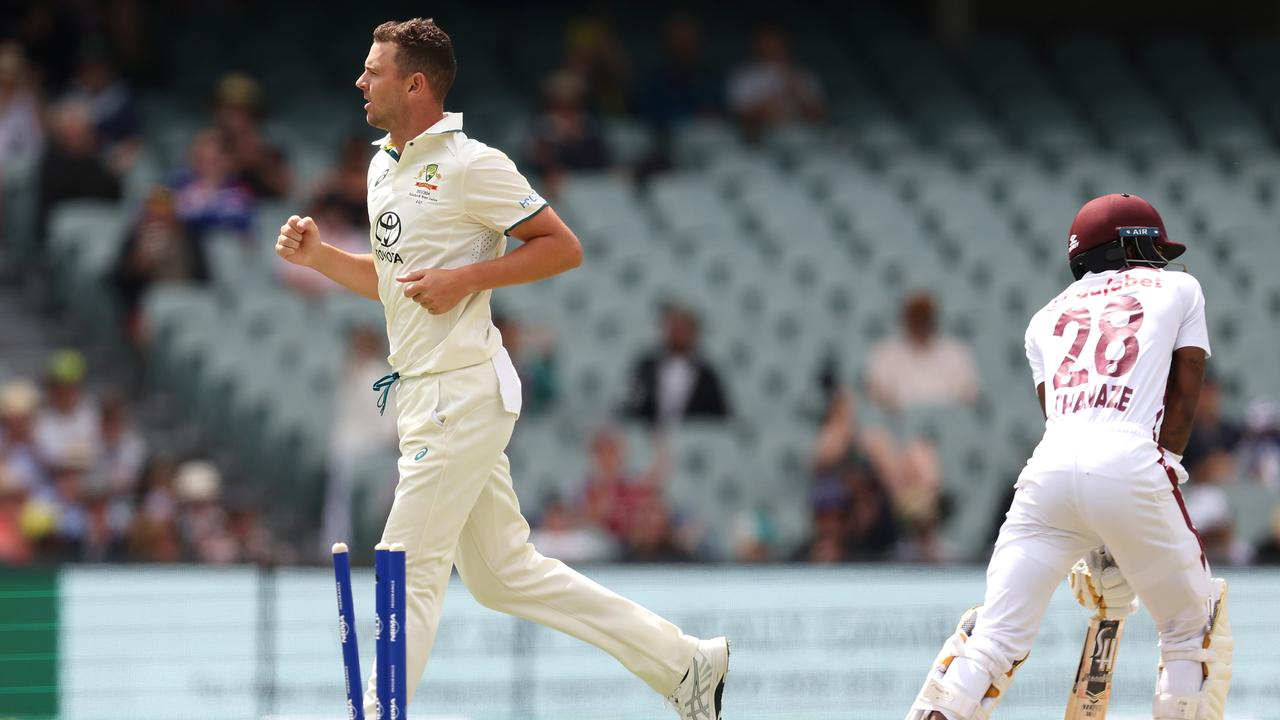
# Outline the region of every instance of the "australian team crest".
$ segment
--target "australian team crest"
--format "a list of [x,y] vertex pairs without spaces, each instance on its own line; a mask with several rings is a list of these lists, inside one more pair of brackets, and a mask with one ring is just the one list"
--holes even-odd
[[438,164],[432,163],[424,166],[419,170],[415,178],[414,187],[409,194],[420,203],[424,200],[429,200],[433,202],[439,202],[436,193],[443,178],[443,174],[439,172]]

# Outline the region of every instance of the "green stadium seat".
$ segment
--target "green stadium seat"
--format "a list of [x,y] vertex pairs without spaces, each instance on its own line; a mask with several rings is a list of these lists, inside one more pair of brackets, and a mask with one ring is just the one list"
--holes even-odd
[[718,156],[740,150],[741,144],[736,132],[730,125],[716,121],[700,121],[676,127],[673,137],[673,159],[678,168],[706,168]]
[[605,138],[615,162],[631,166],[646,160],[654,150],[654,140],[649,128],[641,122],[614,118],[605,122],[604,127]]
[[724,199],[705,177],[695,174],[675,173],[658,178],[650,185],[648,198],[654,210],[655,220],[660,227],[666,227],[672,232],[698,239],[705,237],[714,238],[732,236],[739,229],[739,221],[725,203]]

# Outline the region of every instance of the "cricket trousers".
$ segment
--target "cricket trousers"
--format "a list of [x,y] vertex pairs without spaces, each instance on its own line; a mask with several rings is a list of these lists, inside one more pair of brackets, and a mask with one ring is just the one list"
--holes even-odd
[[[608,590],[552,558],[543,557],[528,541],[530,529],[520,510],[505,451],[519,412],[520,385],[508,354],[503,350],[490,362],[443,373],[402,378],[397,391],[399,446],[399,482],[381,541],[403,544],[406,550],[407,650],[408,705],[424,672],[435,639],[448,582],[454,565],[471,595],[482,605],[556,629],[601,648],[664,697],[674,691],[691,663],[698,641],[658,615]],[[376,704],[375,677],[371,675],[365,694],[365,716],[373,718]]]
[[1200,647],[1207,627],[1212,590],[1209,568],[1171,472],[1166,469],[1150,429],[1131,423],[1091,423],[1060,421],[1051,426],[1017,480],[1015,498],[1000,531],[987,572],[987,588],[983,608],[965,654],[981,661],[994,674],[1004,673],[1029,652],[1053,592],[1078,558],[1104,544],[1156,623],[1162,652]]

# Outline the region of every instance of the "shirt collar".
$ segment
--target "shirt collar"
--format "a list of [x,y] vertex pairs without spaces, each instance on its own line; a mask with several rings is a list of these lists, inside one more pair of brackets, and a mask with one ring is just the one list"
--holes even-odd
[[[463,127],[463,114],[459,112],[455,113],[445,112],[443,118],[431,126],[413,140],[427,136],[440,135],[455,132],[461,132]],[[384,148],[391,147],[391,137],[389,133],[382,138],[370,144]]]

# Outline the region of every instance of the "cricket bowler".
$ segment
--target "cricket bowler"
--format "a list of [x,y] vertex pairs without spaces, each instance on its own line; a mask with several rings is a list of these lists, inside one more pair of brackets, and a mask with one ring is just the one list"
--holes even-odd
[[[374,385],[385,408],[386,394],[396,384],[399,480],[381,541],[406,547],[408,611],[407,677],[410,702],[432,648],[452,567],[456,566],[464,584],[480,604],[562,631],[603,649],[669,701],[685,720],[718,720],[729,655],[726,638],[699,640],[648,610],[604,588],[556,560],[542,556],[528,541],[530,528],[520,511],[505,450],[521,408],[520,381],[491,318],[490,295],[495,288],[539,281],[579,266],[583,253],[575,235],[503,153],[463,134],[463,114],[444,112],[444,101],[455,78],[456,66],[451,38],[430,18],[379,24],[356,86],[363,92],[367,123],[388,132],[378,145],[367,175],[371,253],[352,255],[322,242],[322,230],[312,218],[293,216],[280,228],[275,251],[288,261],[312,268],[360,295],[384,303],[392,373]],[[373,718],[375,679],[370,677],[365,694],[365,715]],[[521,242],[507,254],[507,236]]]

